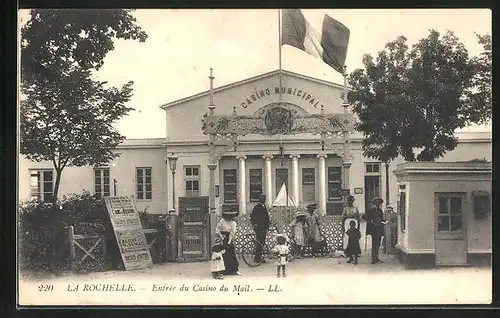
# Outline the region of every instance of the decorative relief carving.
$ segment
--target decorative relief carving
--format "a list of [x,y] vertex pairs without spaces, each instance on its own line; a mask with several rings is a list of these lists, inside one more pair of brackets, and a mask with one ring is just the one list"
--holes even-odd
[[285,135],[290,134],[313,133],[311,134],[336,134],[353,130],[354,119],[352,114],[316,114],[300,116],[297,112],[280,106],[270,108],[258,117],[248,116],[213,116],[205,115],[203,119],[202,129],[205,134],[227,135],[228,134],[244,135],[251,134],[272,135],[281,134]]

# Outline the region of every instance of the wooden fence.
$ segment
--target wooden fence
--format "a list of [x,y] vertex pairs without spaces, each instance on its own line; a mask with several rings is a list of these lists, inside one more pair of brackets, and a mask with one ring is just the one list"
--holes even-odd
[[[84,269],[102,270],[107,259],[108,253],[107,241],[114,238],[107,237],[103,234],[75,234],[74,226],[69,226],[68,230],[69,256],[72,270],[76,271]],[[163,259],[160,249],[158,248],[160,235],[158,229],[142,229],[146,237],[153,259]]]

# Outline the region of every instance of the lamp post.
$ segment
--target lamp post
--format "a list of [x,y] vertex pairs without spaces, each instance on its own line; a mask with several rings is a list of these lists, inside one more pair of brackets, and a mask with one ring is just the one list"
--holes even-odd
[[173,154],[172,152],[172,155],[168,156],[167,159],[172,175],[172,210],[176,211],[175,210],[176,208],[175,205],[175,178],[176,168],[176,164],[178,157]]

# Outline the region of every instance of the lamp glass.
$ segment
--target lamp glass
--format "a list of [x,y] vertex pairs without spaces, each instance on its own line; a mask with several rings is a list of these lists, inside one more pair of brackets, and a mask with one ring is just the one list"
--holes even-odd
[[169,156],[168,158],[169,166],[172,171],[175,171],[176,169],[176,162],[178,158],[175,156]]

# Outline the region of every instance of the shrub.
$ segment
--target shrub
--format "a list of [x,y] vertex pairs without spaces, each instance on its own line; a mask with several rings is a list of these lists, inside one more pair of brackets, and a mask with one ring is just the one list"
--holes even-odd
[[[75,234],[105,234],[107,247],[105,265],[87,258],[85,263],[78,268],[83,271],[93,271],[112,268],[117,269],[123,269],[124,267],[116,239],[104,200],[86,191],[81,194],[75,194],[63,198],[54,209],[49,205],[35,202],[20,203],[19,224],[19,237],[20,255],[19,260],[20,270],[24,272],[47,272],[58,273],[67,271],[71,268],[68,237],[68,229],[71,224],[74,228]],[[164,216],[149,214],[145,211],[138,211],[143,228],[155,228],[161,231],[159,240],[161,249],[165,248],[163,243],[165,239],[164,226],[162,227]],[[161,259],[159,255],[152,255],[155,260]],[[160,253],[164,253],[163,249]]]

